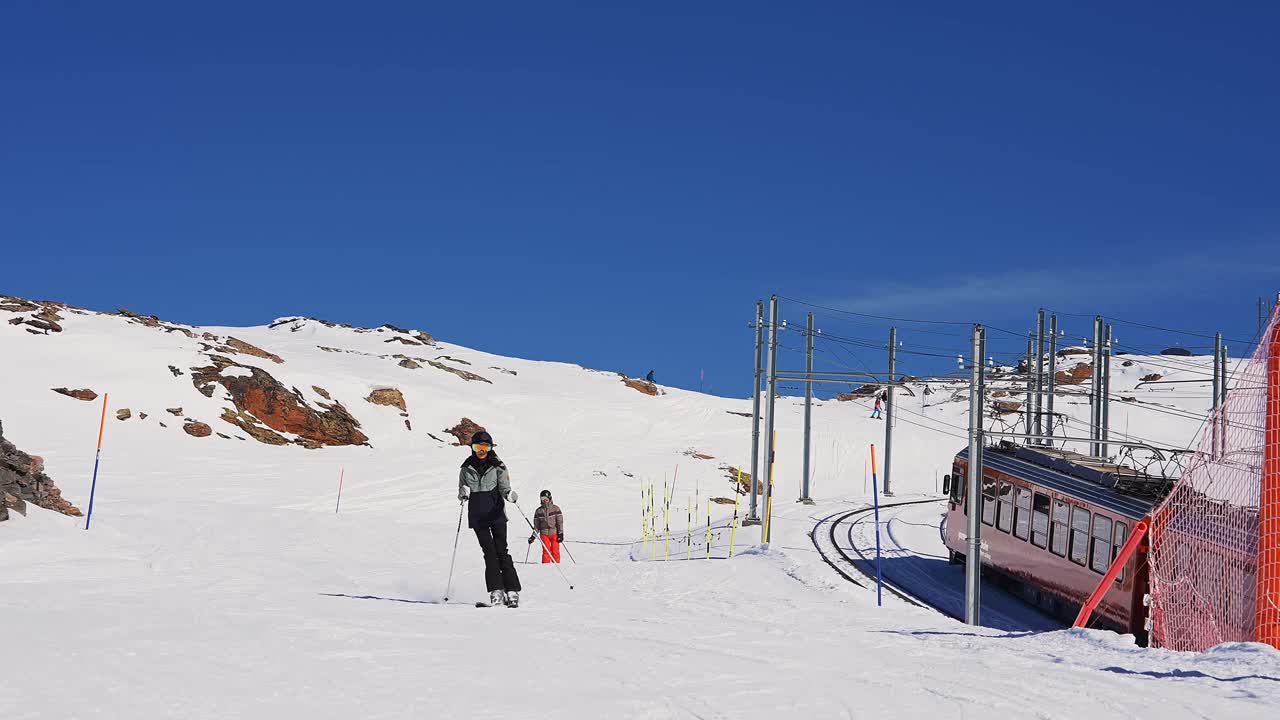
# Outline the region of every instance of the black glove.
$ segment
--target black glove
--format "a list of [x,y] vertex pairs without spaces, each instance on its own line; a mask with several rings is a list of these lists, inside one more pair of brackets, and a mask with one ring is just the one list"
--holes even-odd
[[557,533],[557,541],[561,543],[563,543],[564,539],[564,537],[563,533],[559,533],[558,535]]
[[531,534],[528,539],[528,544],[532,544],[535,540],[536,539],[536,535]]

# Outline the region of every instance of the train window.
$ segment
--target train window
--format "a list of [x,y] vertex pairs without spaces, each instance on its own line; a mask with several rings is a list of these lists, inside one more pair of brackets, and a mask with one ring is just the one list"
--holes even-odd
[[995,517],[995,506],[996,482],[995,478],[983,477],[982,523],[988,525],[993,525]]
[[1092,570],[1101,574],[1105,574],[1109,568],[1114,556],[1112,552],[1112,534],[1113,524],[1111,519],[1100,514],[1095,514],[1093,520],[1090,556],[1090,566]]
[[999,490],[999,498],[997,524],[997,528],[1001,531],[1006,533],[1011,532],[1013,525],[1013,498],[1014,486],[1006,482],[1001,482]]
[[1071,510],[1071,520],[1072,524],[1070,548],[1070,559],[1074,562],[1083,566],[1087,564],[1089,544],[1090,520],[1090,514],[1088,510],[1073,506]]
[[963,485],[965,480],[964,476],[960,471],[958,466],[953,466],[952,471],[950,489],[950,496],[953,501],[959,502],[964,498]]
[[1060,501],[1054,501],[1053,514],[1050,536],[1050,549],[1054,554],[1065,557],[1067,553],[1069,518],[1069,505]]
[[1032,517],[1032,544],[1042,548],[1048,547],[1050,524],[1049,520],[1050,500],[1048,496],[1035,492]]
[[[1114,542],[1112,552],[1113,560],[1125,544],[1127,537],[1127,525],[1123,522],[1118,521],[1115,523]],[[1116,581],[1118,583],[1124,580],[1126,573],[1123,568],[1118,575]]]
[[1031,491],[1021,488],[1016,488],[1016,510],[1014,530],[1014,535],[1019,538],[1024,540],[1028,539],[1030,532],[1032,495]]

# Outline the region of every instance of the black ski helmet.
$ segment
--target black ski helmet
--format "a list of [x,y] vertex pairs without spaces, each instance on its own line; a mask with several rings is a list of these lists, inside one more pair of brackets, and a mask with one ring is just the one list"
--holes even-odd
[[541,491],[539,496],[540,498],[545,497],[551,499],[553,494],[548,490],[545,489]]
[[471,444],[484,443],[490,444],[491,446],[495,445],[491,436],[487,431],[481,430],[473,434],[471,438]]

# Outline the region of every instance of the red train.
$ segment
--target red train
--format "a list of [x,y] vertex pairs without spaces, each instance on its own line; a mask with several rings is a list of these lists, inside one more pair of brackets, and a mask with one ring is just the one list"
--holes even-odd
[[[981,540],[983,572],[1015,595],[1070,624],[1089,595],[1093,592],[1136,523],[1149,516],[1154,505],[1169,491],[1170,481],[1067,450],[1045,447],[1025,447],[1006,441],[984,451],[982,481]],[[1135,635],[1141,645],[1147,642],[1144,596],[1149,592],[1145,544],[1128,562],[1095,611],[1091,625]],[[943,535],[952,562],[965,563],[967,517],[966,488],[968,448],[956,455],[947,487],[949,500]]]

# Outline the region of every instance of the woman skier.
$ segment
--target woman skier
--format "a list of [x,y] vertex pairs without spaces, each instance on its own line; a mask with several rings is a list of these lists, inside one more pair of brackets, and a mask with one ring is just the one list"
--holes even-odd
[[507,544],[507,520],[504,509],[505,501],[516,502],[518,495],[511,489],[507,467],[493,451],[494,443],[489,433],[482,430],[474,434],[471,439],[472,453],[461,466],[458,493],[460,501],[469,501],[468,514],[468,525],[475,533],[484,555],[486,584],[490,595],[490,604],[496,606],[502,604],[513,608],[518,606],[521,587]]
[[541,536],[543,549],[542,558],[543,563],[560,563],[560,546],[564,538],[563,516],[560,508],[554,504],[550,491],[544,489],[540,494],[540,506],[535,512],[533,520],[534,532],[528,539],[529,544],[534,543]]

